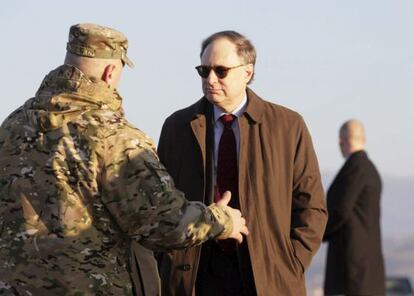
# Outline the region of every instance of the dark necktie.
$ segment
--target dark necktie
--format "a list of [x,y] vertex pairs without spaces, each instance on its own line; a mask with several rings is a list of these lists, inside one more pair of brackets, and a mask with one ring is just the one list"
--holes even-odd
[[[235,117],[234,115],[228,114],[220,117],[220,120],[224,126],[223,132],[220,140],[218,153],[216,193],[216,202],[220,200],[225,191],[231,191],[231,199],[229,205],[234,208],[239,208],[238,195],[238,164],[236,142],[235,136],[232,127]],[[234,239],[219,240],[218,243],[222,250],[226,252],[233,252],[236,248],[236,243]]]
[[217,187],[216,202],[220,199],[223,194],[227,190],[231,192],[232,196],[230,204],[233,207],[238,207],[238,165],[236,141],[232,126],[235,116],[231,114],[227,114],[220,117],[220,120],[224,126],[223,132],[219,143],[217,167]]

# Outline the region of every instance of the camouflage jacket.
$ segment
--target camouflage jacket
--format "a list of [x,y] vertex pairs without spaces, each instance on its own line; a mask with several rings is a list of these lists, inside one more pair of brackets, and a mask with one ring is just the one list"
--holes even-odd
[[207,207],[200,203],[187,201],[182,193],[175,189],[173,181],[159,162],[152,141],[142,132],[131,125],[124,117],[122,109],[122,100],[117,91],[103,82],[92,81],[74,66],[62,65],[46,76],[34,98],[30,99],[6,119],[0,130],[0,294],[13,295],[128,295],[132,294],[128,266],[129,246],[132,238],[150,249],[166,250],[191,246],[220,235],[224,238],[231,230],[232,226],[227,212],[221,207],[214,205]]

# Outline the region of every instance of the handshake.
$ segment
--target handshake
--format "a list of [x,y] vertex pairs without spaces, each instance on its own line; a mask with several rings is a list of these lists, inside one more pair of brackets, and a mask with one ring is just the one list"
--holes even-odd
[[232,221],[233,226],[231,232],[225,235],[217,237],[218,240],[227,239],[235,239],[238,243],[242,243],[243,239],[243,235],[248,235],[249,233],[248,229],[246,225],[246,220],[242,216],[240,210],[232,208],[233,207],[228,206],[231,198],[231,194],[230,191],[226,191],[223,195],[221,199],[215,204],[218,206],[223,207],[230,217]]

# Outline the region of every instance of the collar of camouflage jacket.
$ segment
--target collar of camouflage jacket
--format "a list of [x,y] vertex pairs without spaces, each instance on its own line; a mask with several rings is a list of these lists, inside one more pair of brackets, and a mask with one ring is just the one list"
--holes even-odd
[[34,98],[26,102],[25,106],[28,111],[36,113],[37,121],[43,129],[52,129],[58,127],[64,122],[66,122],[83,113],[91,111],[107,111],[116,113],[120,116],[123,116],[122,99],[115,88],[110,86],[103,81],[94,81],[86,76],[82,71],[71,65],[62,65],[49,73],[42,82]]

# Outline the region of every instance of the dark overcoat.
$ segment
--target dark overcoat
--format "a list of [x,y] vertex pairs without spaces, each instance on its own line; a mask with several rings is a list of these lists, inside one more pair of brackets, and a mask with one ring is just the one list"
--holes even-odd
[[359,151],[352,154],[347,160],[335,178],[328,191],[327,200],[329,217],[324,239],[329,242],[325,278],[325,295],[335,295],[341,294],[350,295],[384,295],[384,265],[381,244],[380,221],[380,206],[381,184],[379,173],[364,151]]
[[[247,242],[257,294],[266,295],[300,296],[305,294],[304,270],[308,267],[321,242],[327,219],[324,197],[318,164],[310,136],[302,117],[295,112],[281,106],[263,100],[247,88],[247,106],[243,115],[238,119],[240,131],[239,172],[239,197],[242,214],[246,219],[250,233],[247,237]],[[175,180],[177,188],[185,192],[187,199],[210,203],[213,199],[213,155],[212,106],[205,97],[188,108],[178,111],[165,120],[159,143],[159,154],[161,161]],[[160,269],[164,295],[193,295],[201,247],[195,247],[185,250],[172,252],[163,258]]]

